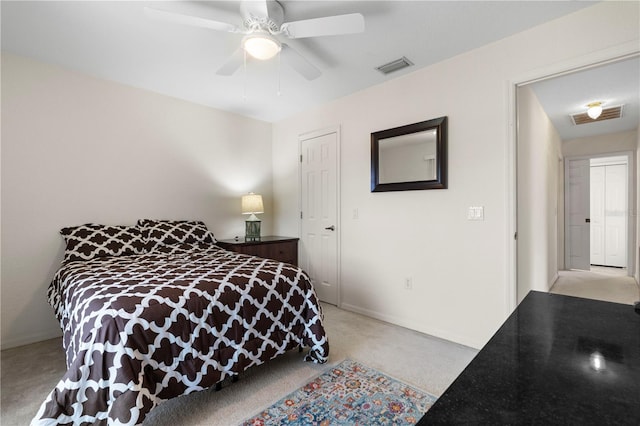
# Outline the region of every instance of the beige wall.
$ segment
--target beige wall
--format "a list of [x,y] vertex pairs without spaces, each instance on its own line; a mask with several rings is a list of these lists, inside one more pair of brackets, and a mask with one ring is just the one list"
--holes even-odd
[[[275,123],[273,136],[274,192],[276,210],[275,231],[284,234],[298,234],[298,135],[318,129],[339,125],[341,130],[341,298],[343,307],[427,333],[476,347],[482,346],[496,330],[510,311],[510,292],[515,285],[510,275],[510,177],[511,112],[510,83],[526,76],[538,76],[550,69],[557,71],[558,63],[629,44],[638,45],[638,3],[605,2],[486,46]],[[442,190],[371,193],[369,188],[370,168],[369,139],[372,132],[441,116],[449,116],[449,189]],[[468,206],[485,206],[485,221],[475,222],[465,220]],[[413,277],[413,291],[403,290],[404,277]],[[597,33],[584,32],[584,28],[601,28]],[[353,209],[359,210],[359,219],[353,219]]]
[[271,230],[271,125],[266,123],[102,80],[12,55],[2,55],[2,269],[1,276],[2,348],[54,337],[61,332],[46,299],[46,288],[62,258],[63,242],[58,232],[60,228],[90,222],[110,224],[134,224],[137,218],[202,219],[219,238],[244,234],[244,223],[240,211],[240,196],[251,190],[265,195],[264,233]]
[[603,135],[573,139],[563,141],[562,148],[563,155],[566,157],[604,154],[609,153],[616,152],[635,151],[637,143],[637,130],[632,131]]
[[562,140],[540,104],[533,90],[526,85],[518,89],[517,99],[518,103],[518,154],[517,175],[518,189],[517,193],[518,217],[517,221],[518,237],[517,253],[518,257],[518,301],[522,300],[530,290],[547,291],[556,279],[558,268],[558,241],[561,234],[558,224],[558,198],[559,182],[563,181],[560,164]]

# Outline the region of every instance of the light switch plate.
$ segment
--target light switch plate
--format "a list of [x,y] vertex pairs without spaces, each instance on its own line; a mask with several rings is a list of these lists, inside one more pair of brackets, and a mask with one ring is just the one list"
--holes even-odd
[[468,221],[483,221],[484,219],[484,207],[482,206],[473,206],[468,208],[467,217]]

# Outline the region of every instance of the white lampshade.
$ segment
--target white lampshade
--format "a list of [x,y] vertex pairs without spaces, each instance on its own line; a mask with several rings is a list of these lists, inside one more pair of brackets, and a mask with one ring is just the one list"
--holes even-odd
[[260,33],[248,36],[243,41],[243,46],[246,52],[253,57],[260,60],[267,60],[273,58],[281,49],[280,43],[273,37],[269,33]]
[[264,209],[262,197],[261,195],[252,192],[247,195],[242,196],[242,214],[250,214],[263,213]]
[[587,105],[588,109],[587,110],[587,114],[590,118],[595,120],[596,119],[600,116],[603,110],[602,103],[600,102],[594,102]]

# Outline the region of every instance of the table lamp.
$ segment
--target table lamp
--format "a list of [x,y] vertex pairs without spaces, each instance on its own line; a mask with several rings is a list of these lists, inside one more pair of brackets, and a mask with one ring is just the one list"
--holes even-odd
[[260,241],[260,233],[261,221],[254,214],[259,214],[264,212],[263,201],[261,195],[251,192],[247,195],[242,196],[242,214],[247,214],[251,216],[246,220],[245,235],[245,241]]

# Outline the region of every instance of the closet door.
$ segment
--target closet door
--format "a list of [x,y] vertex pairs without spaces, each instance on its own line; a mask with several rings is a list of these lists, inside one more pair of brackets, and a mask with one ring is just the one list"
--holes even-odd
[[565,216],[566,220],[565,231],[566,238],[565,257],[568,269],[575,269],[590,270],[590,225],[589,221],[590,215],[590,168],[588,159],[571,159],[565,165],[565,189],[567,196],[565,200]]
[[591,227],[590,232],[590,263],[594,265],[605,265],[605,171],[605,166],[590,166],[590,223]]
[[627,164],[621,164],[619,165],[607,165],[605,171],[605,264],[608,266],[627,267],[627,242],[626,227],[627,205]]

